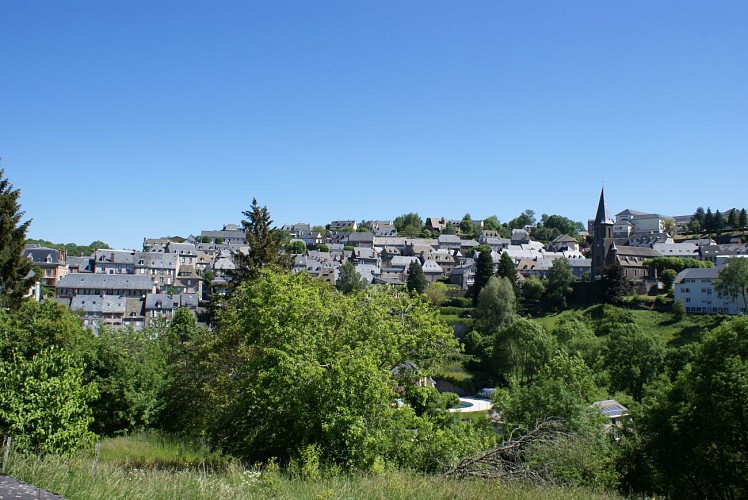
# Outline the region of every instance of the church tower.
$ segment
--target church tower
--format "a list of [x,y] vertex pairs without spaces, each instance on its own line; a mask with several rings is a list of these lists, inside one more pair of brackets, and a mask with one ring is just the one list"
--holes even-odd
[[615,252],[615,244],[613,239],[612,230],[614,222],[610,215],[605,198],[604,187],[601,191],[596,217],[594,221],[593,232],[591,275],[592,279],[599,279],[604,268],[612,262],[609,262],[614,255],[610,255],[611,250]]

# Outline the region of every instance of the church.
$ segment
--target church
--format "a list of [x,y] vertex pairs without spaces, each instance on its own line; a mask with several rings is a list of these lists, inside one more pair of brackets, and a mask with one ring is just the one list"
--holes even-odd
[[605,268],[615,265],[621,266],[626,277],[631,281],[642,282],[646,281],[650,278],[649,274],[650,270],[644,264],[644,260],[662,255],[652,248],[627,246],[624,241],[614,239],[613,227],[616,223],[611,216],[607,204],[603,187],[601,191],[598,207],[593,225],[593,233],[591,273],[592,279],[600,279]]

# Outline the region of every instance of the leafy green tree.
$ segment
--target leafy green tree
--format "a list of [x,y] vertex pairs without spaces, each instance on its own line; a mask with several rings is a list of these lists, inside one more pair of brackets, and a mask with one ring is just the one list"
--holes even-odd
[[652,332],[644,331],[635,324],[625,324],[617,327],[612,330],[606,344],[604,355],[604,366],[610,378],[611,386],[614,390],[624,390],[629,392],[636,401],[640,401],[644,393],[644,386],[658,375],[663,367],[665,349],[657,337]]
[[283,235],[278,231],[274,231],[271,226],[273,222],[268,211],[267,207],[260,207],[254,197],[253,199],[251,209],[242,213],[247,218],[242,220],[242,227],[245,234],[248,247],[247,253],[237,252],[234,255],[235,270],[230,271],[229,275],[233,289],[245,281],[255,279],[258,275],[260,270],[266,267],[274,267],[284,269],[290,267],[290,258],[282,253],[283,245]]
[[512,229],[521,229],[527,226],[533,226],[536,222],[535,213],[532,209],[527,209],[516,218],[511,220],[507,225]]
[[321,252],[329,252],[330,250],[328,245],[323,243],[317,245],[317,250]]
[[499,220],[496,215],[492,215],[483,220],[483,226],[485,230],[494,231],[499,231],[501,228],[501,224]]
[[687,311],[684,305],[680,299],[676,299],[673,303],[672,308],[672,312],[673,320],[677,322],[682,320],[686,316]]
[[559,235],[562,234],[566,234],[570,236],[574,236],[584,229],[582,222],[574,221],[566,217],[558,215],[552,215],[542,214],[540,222],[541,227],[548,229],[556,229]]
[[660,278],[664,286],[666,291],[672,290],[673,285],[675,281],[677,274],[675,270],[671,269],[665,269],[661,275]]
[[[157,334],[152,330],[116,329],[100,328],[97,339],[98,355],[91,369],[101,397],[93,405],[94,424],[93,428],[97,433],[107,435],[143,431],[154,426],[163,407],[164,402],[162,394],[166,386],[167,374],[166,358]],[[159,329],[166,330],[166,325],[160,325]]]
[[571,355],[576,355],[583,359],[587,365],[591,367],[595,365],[601,351],[601,340],[596,337],[594,332],[587,323],[574,316],[562,318],[553,333],[562,347]]
[[737,301],[738,311],[744,313],[748,307],[746,300],[746,294],[748,291],[748,259],[740,258],[729,258],[723,268],[718,271],[718,278],[714,281],[713,286],[719,297],[729,297],[732,301]]
[[475,234],[475,226],[473,221],[469,213],[466,213],[463,217],[460,223],[460,231],[462,235],[466,238],[473,238]]
[[428,285],[421,264],[416,261],[410,263],[408,268],[407,285],[408,291],[414,291],[419,294],[424,292]]
[[410,237],[415,237],[419,235],[424,228],[423,221],[417,213],[408,213],[397,217],[393,222],[398,232],[398,234]]
[[507,278],[513,286],[516,292],[517,291],[518,275],[515,263],[511,256],[506,252],[502,252],[499,260],[496,274],[497,276]]
[[696,221],[702,226],[704,225],[705,219],[705,212],[703,208],[704,207],[698,207],[692,217],[692,220]]
[[666,218],[663,222],[664,231],[671,236],[676,234],[677,232],[677,226],[674,218]]
[[493,353],[493,360],[495,372],[505,382],[513,381],[521,385],[532,383],[534,377],[548,361],[556,348],[556,340],[543,327],[539,322],[521,318],[516,320],[507,327],[497,333],[495,337]]
[[477,309],[481,331],[485,334],[491,334],[510,324],[515,319],[516,299],[513,287],[507,278],[499,278],[492,276],[486,285],[480,292],[478,300]]
[[368,281],[360,275],[350,261],[347,261],[340,266],[338,278],[336,282],[336,286],[338,290],[345,294],[353,293],[353,292],[365,289],[368,285]]
[[72,354],[52,345],[28,358],[18,354],[0,359],[0,435],[13,436],[15,449],[42,454],[67,454],[94,442],[95,436],[88,428],[93,421],[89,404],[97,397],[96,385],[85,383],[82,365]]
[[476,272],[472,291],[474,303],[477,304],[480,292],[494,274],[494,264],[490,249],[484,249],[479,252],[476,262]]
[[[740,317],[723,324],[706,335],[692,362],[679,372],[674,384],[660,383],[644,398],[641,410],[634,415],[640,440],[639,455],[645,464],[651,459],[651,469],[641,468],[639,472],[649,473],[651,488],[672,498],[745,498],[748,494],[748,450],[745,437],[748,422],[745,407],[748,394],[748,318]],[[640,482],[647,483],[640,478],[634,478]]]
[[285,245],[285,249],[288,254],[296,254],[296,255],[305,253],[307,249],[306,245],[303,241],[299,240],[295,240]]
[[546,291],[546,295],[551,303],[561,308],[565,308],[567,303],[567,298],[572,291],[572,284],[575,280],[568,260],[564,258],[558,258],[553,261],[552,267],[549,270],[547,280]]
[[447,235],[454,235],[456,234],[456,230],[454,226],[450,220],[445,226],[441,233]]
[[426,294],[429,298],[432,304],[436,306],[439,306],[445,303],[447,299],[447,293],[451,290],[444,282],[437,281],[429,284],[425,291]]
[[534,301],[539,301],[545,293],[545,285],[543,281],[536,277],[532,276],[525,281],[522,289],[523,295],[526,299]]
[[14,310],[19,308],[25,296],[37,280],[37,278],[32,271],[32,262],[21,255],[26,242],[26,234],[31,222],[30,220],[20,222],[24,214],[19,203],[20,191],[14,188],[7,178],[4,178],[4,170],[0,169],[0,307]]
[[426,297],[422,295],[407,295],[395,289],[372,288],[363,293],[344,295],[334,292],[329,286],[304,274],[276,273],[264,269],[257,279],[242,286],[222,311],[213,337],[210,358],[215,360],[204,385],[210,402],[211,414],[207,426],[210,442],[227,452],[253,462],[276,457],[284,464],[307,446],[319,446],[320,462],[352,469],[367,468],[379,454],[383,436],[397,432],[399,411],[392,405],[395,400],[393,368],[407,362],[415,367],[414,375],[418,377],[456,349],[456,342],[451,332],[433,313]]
[[526,386],[514,386],[510,389],[498,393],[494,399],[503,415],[511,425],[533,426],[536,422],[551,418],[562,419],[573,427],[578,427],[587,423],[587,409],[596,391],[593,374],[580,357],[572,356],[561,350],[553,355],[541,369],[532,385]]
[[692,258],[666,257],[654,257],[656,258],[646,259],[644,263],[647,266],[655,270],[660,277],[666,269],[671,269],[678,273],[683,270],[689,268],[709,268],[713,267],[713,263],[708,261],[702,261]]

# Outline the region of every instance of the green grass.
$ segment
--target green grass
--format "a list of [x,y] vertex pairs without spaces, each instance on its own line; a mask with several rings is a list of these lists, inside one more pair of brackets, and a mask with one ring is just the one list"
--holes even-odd
[[555,486],[539,487],[485,480],[458,480],[401,471],[387,471],[377,475],[367,474],[337,475],[315,479],[304,479],[287,475],[277,471],[245,468],[235,462],[230,463],[221,473],[206,473],[196,470],[166,470],[154,468],[133,468],[110,462],[100,464],[95,475],[91,469],[92,461],[87,455],[72,459],[48,458],[41,460],[32,457],[14,456],[6,472],[18,478],[73,500],[100,499],[241,499],[264,498],[295,499],[462,499],[485,498],[522,499],[619,498],[616,494],[596,493],[581,489],[564,488]]
[[[721,315],[698,315],[688,314],[680,321],[674,321],[670,313],[642,308],[626,308],[627,313],[632,314],[637,325],[644,330],[655,332],[667,346],[680,346],[700,339],[703,334],[717,326],[727,318]],[[603,306],[597,305],[583,309],[567,310],[560,313],[547,315],[537,318],[547,330],[553,330],[562,318],[574,315],[580,316],[589,323],[595,333],[603,330],[603,324],[605,320],[603,313]]]

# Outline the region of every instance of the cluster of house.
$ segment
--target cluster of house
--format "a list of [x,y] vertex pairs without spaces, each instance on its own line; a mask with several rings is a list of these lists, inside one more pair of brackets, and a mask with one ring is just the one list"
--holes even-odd
[[[563,234],[547,244],[531,240],[529,228],[512,230],[510,238],[502,238],[497,231],[480,230],[477,239],[466,239],[459,236],[459,222],[441,218],[428,218],[425,227],[438,236],[429,239],[400,237],[391,221],[373,221],[370,230],[359,232],[355,220],[333,221],[323,233],[302,222],[282,227],[309,249],[293,258],[293,271],[307,273],[331,283],[337,282],[341,264],[351,262],[359,275],[371,284],[401,285],[406,283],[409,265],[418,261],[428,282],[442,280],[467,291],[473,284],[476,271],[477,246],[489,246],[495,266],[504,252],[515,261],[520,285],[529,277],[545,278],[556,259],[567,259],[576,278],[598,278],[606,266],[616,264],[622,267],[627,277],[645,288],[657,285],[657,277],[645,263],[646,259],[661,256],[687,257],[714,262],[718,267],[710,269],[690,269],[678,274],[675,285],[675,296],[683,302],[688,312],[733,314],[746,309],[729,299],[718,298],[711,284],[716,278],[719,267],[726,257],[748,255],[748,246],[738,242],[719,245],[709,239],[676,243],[665,231],[666,216],[626,210],[611,218],[602,192],[597,214],[589,225],[593,238],[590,255],[583,254],[577,239]],[[197,313],[201,303],[210,293],[224,289],[231,271],[235,269],[234,255],[248,250],[244,233],[238,225],[228,225],[217,231],[202,231],[199,237],[144,239],[142,251],[101,249],[86,257],[66,256],[64,251],[28,245],[23,253],[42,272],[35,293],[39,298],[42,286],[55,289],[55,300],[78,312],[84,324],[140,327],[157,318],[170,318],[177,308],[185,307]],[[452,226],[458,234],[440,234],[448,225]],[[210,276],[211,291],[204,288],[205,276]]]

